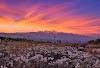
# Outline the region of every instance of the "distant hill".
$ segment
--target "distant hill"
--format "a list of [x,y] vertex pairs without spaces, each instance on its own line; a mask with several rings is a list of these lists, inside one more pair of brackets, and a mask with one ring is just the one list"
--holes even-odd
[[25,38],[33,40],[41,40],[46,41],[44,40],[53,42],[59,40],[63,42],[86,42],[90,40],[95,40],[96,38],[88,36],[81,35],[69,33],[58,32],[52,31],[41,31],[37,32],[33,32],[21,33],[0,33],[0,36],[6,37],[17,38]]
[[90,36],[98,38],[100,38],[100,34],[94,34],[90,35]]

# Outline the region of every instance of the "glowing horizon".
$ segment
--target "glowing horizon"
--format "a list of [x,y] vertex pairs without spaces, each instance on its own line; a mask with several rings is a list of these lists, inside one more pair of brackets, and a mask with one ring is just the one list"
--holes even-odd
[[[84,1],[76,0],[76,2],[72,0],[73,1],[63,1],[57,0],[61,3],[57,3],[57,1],[43,0],[45,1],[37,0],[39,1],[31,0],[19,0],[15,1],[11,0],[1,0],[0,3],[0,32],[14,33],[15,32],[29,32],[46,31],[53,31],[69,33],[82,34],[86,34],[84,35],[91,34],[100,34],[100,14],[99,16],[100,10],[98,9],[92,8],[87,4],[89,6],[85,6],[84,2],[85,3],[89,3],[86,1]],[[99,2],[88,0],[92,3],[90,5],[97,8],[100,6],[95,6],[95,4],[99,5],[100,1],[97,1]],[[81,5],[82,1],[84,5]],[[78,7],[79,5],[81,6],[79,7]],[[94,11],[91,11],[92,9]],[[10,1],[12,2],[7,2]]]

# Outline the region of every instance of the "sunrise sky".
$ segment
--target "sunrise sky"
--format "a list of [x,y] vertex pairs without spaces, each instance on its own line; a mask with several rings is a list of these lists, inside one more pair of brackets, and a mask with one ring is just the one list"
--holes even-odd
[[78,34],[82,34],[86,35],[93,34],[100,34],[100,0],[0,0],[0,32],[5,32],[9,33],[18,32],[27,32],[46,31],[51,31],[53,30],[59,32],[73,33]]

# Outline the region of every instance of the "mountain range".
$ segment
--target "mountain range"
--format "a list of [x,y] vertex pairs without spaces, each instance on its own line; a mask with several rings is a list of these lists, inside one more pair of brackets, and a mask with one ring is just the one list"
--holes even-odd
[[86,42],[90,40],[94,40],[98,38],[94,37],[82,35],[70,33],[66,33],[53,31],[40,31],[38,32],[33,32],[19,33],[0,33],[0,36],[6,37],[17,38],[25,38],[33,40],[41,40],[46,41],[44,40],[48,41],[52,41],[51,42],[55,41],[60,40],[63,42]]

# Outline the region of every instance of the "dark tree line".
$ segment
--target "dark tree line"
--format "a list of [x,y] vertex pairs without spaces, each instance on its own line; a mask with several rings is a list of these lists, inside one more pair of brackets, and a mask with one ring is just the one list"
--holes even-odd
[[27,39],[23,38],[16,38],[4,37],[0,37],[0,41],[16,41],[27,42],[31,42],[35,43],[33,42],[38,43],[52,43],[49,41],[44,41],[32,40]]
[[100,39],[95,39],[97,40],[91,40],[86,43],[90,44],[98,44],[96,45],[100,44]]

